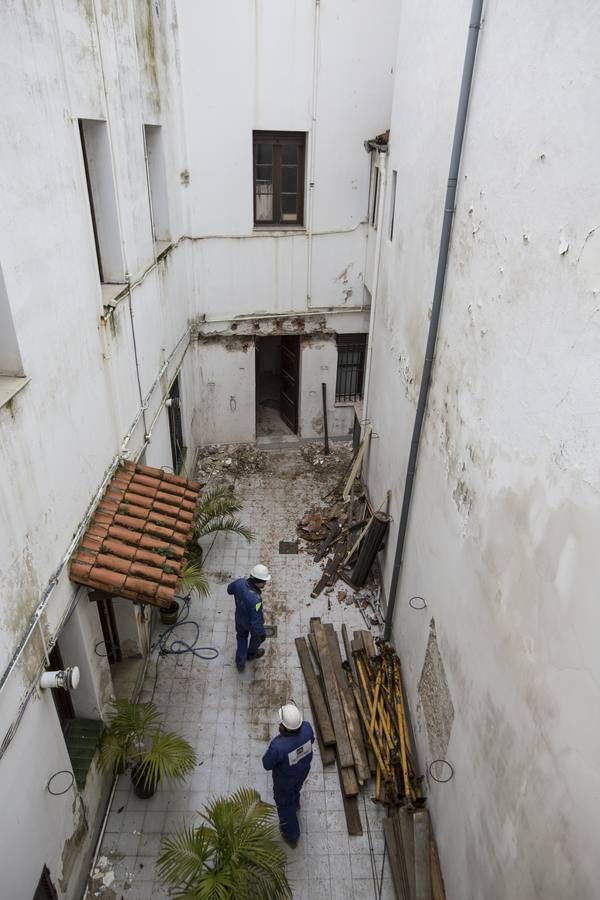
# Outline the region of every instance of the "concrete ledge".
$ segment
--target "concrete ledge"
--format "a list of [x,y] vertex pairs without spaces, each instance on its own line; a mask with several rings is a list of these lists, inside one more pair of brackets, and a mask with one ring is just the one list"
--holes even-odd
[[24,387],[29,383],[30,378],[26,376],[8,376],[0,375],[0,408],[6,404]]

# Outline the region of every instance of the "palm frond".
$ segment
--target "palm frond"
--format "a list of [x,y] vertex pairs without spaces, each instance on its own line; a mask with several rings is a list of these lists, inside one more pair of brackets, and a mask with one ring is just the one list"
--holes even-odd
[[155,705],[151,703],[133,703],[128,700],[119,699],[112,701],[107,723],[109,730],[115,734],[126,735],[133,734],[139,739],[143,738],[149,729],[155,726],[159,719],[159,713]]
[[249,542],[254,539],[254,534],[250,528],[243,524],[241,520],[232,516],[223,516],[212,519],[203,525],[199,525],[196,532],[196,539],[199,540],[211,534],[218,532],[231,532],[239,534],[245,538]]
[[[201,814],[202,825],[194,829],[189,828],[167,841],[160,859],[161,876],[184,892],[175,894],[183,900],[229,900],[234,897],[238,900],[290,900],[292,893],[285,872],[285,854],[276,838],[278,830],[274,807],[262,801],[255,789],[241,788],[229,797],[218,797],[205,806]],[[196,853],[196,846],[201,846],[201,854]]]
[[253,537],[251,530],[245,526],[234,514],[242,509],[244,503],[233,491],[229,485],[219,485],[202,494],[197,510],[194,531],[194,541],[213,533],[231,531],[241,535],[250,541]]
[[213,518],[238,512],[243,508],[243,502],[239,496],[235,494],[231,486],[222,484],[214,487],[205,492],[201,495],[197,509],[196,516],[197,521],[206,521]]
[[177,586],[177,591],[184,595],[188,594],[191,590],[195,589],[201,598],[210,595],[210,588],[207,577],[200,565],[189,561],[183,568]]
[[190,826],[184,824],[178,832],[166,838],[162,843],[161,852],[157,861],[157,868],[161,879],[172,883],[178,887],[183,888],[188,887],[201,879],[207,866],[212,862],[212,851],[205,838],[203,829]]
[[100,743],[98,763],[101,770],[104,771],[111,769],[116,773],[124,772],[129,759],[129,752],[133,737],[129,738],[126,736],[107,730],[104,734]]
[[143,785],[146,790],[155,789],[160,780],[183,778],[191,772],[197,764],[197,757],[190,743],[179,735],[173,732],[166,732],[158,729],[152,736],[150,749],[139,751],[139,761],[136,773],[136,780]]

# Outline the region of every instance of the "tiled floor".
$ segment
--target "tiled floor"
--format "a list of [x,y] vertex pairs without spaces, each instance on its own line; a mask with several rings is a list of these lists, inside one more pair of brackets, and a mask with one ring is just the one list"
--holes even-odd
[[[127,900],[168,898],[168,891],[157,880],[154,868],[162,837],[187,820],[212,796],[227,793],[243,785],[254,786],[266,800],[272,802],[270,775],[263,770],[260,758],[277,730],[276,707],[292,696],[310,719],[307,694],[293,641],[296,636],[308,633],[309,617],[317,615],[340,626],[344,620],[351,629],[364,627],[357,609],[338,605],[333,593],[330,612],[327,595],[311,601],[310,591],[321,570],[307,554],[278,555],[279,540],[295,540],[295,525],[306,509],[328,490],[337,475],[314,470],[294,448],[269,452],[269,471],[243,477],[235,485],[245,502],[242,518],[255,530],[255,542],[248,544],[238,536],[220,535],[205,559],[213,590],[209,599],[193,601],[191,617],[200,624],[200,644],[218,648],[219,658],[206,662],[188,654],[161,659],[155,698],[168,726],[183,733],[196,747],[201,765],[185,783],[163,786],[150,800],[140,800],[130,791],[128,776],[121,777],[114,798],[101,850],[114,874],[113,891]],[[364,836],[348,837],[336,769],[323,770],[316,745],[313,766],[302,793],[301,840],[295,851],[286,847],[288,873],[296,900],[345,900],[395,897],[386,862],[381,893],[374,887],[373,868],[381,875],[383,860],[382,810],[371,802],[366,788],[359,799]],[[264,594],[266,621],[278,625],[277,637],[266,640],[266,655],[259,663],[249,663],[241,676],[234,666],[235,639],[232,603],[224,588],[230,579],[245,574],[257,560],[268,565],[274,578]],[[150,699],[155,677],[150,665],[141,699]],[[192,637],[190,625],[181,627],[181,637]]]

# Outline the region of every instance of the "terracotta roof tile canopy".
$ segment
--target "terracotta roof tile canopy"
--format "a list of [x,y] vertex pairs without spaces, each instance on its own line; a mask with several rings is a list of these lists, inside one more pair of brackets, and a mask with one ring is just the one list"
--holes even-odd
[[186,560],[185,548],[193,530],[194,515],[199,500],[200,484],[155,468],[125,461],[116,471],[71,563],[70,576],[72,581],[94,589],[142,603],[165,607],[172,603],[178,578]]

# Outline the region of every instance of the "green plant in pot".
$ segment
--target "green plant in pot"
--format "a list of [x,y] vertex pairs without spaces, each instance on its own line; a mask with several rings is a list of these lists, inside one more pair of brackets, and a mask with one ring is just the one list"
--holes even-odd
[[180,831],[164,840],[157,864],[160,877],[174,888],[173,896],[181,899],[224,900],[228,898],[243,898],[247,900],[287,900],[293,895],[285,873],[285,854],[278,840],[279,829],[274,807],[262,801],[254,789],[242,788],[229,797],[220,797],[210,802],[200,814],[201,824],[194,826],[184,826]]
[[161,780],[180,779],[191,773],[197,763],[197,757],[189,742],[176,733],[164,730],[158,711],[152,703],[136,704],[126,700],[114,700],[107,727],[101,742],[99,760],[100,768],[104,770],[112,768],[116,774],[121,774],[130,765],[132,782],[137,796],[147,798],[154,794]]
[[[185,598],[195,589],[201,598],[209,595],[208,581],[202,567],[203,549],[199,541],[209,535],[227,532],[241,534],[248,542],[253,539],[252,531],[234,515],[241,510],[243,503],[229,485],[218,485],[202,494],[197,508],[195,522],[192,536],[186,548],[186,563],[181,573],[176,589],[176,595]],[[161,608],[160,617],[163,624],[173,624],[177,621],[180,607],[175,599],[170,607]]]

